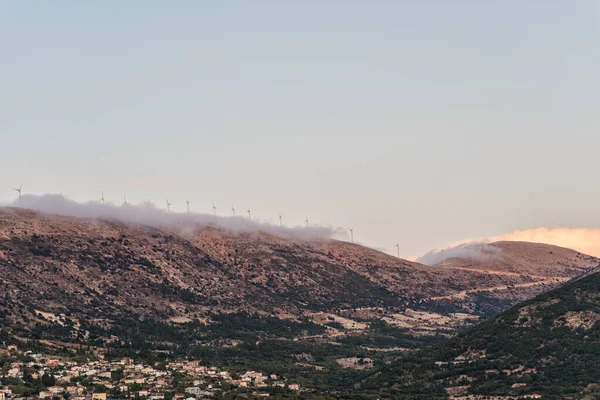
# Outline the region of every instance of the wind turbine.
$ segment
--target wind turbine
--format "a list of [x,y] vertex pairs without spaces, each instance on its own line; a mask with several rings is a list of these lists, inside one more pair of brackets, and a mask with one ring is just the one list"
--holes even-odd
[[351,243],[353,243],[353,234],[355,226],[351,227],[353,228],[348,228],[351,234]]
[[444,249],[441,250],[442,256],[442,265],[445,266],[445,260]]
[[233,204],[232,207],[232,216],[235,217],[235,208]]
[[105,203],[104,192],[103,190],[101,193],[101,196],[100,203],[104,204]]
[[246,211],[248,215],[248,219],[251,220],[251,208],[250,205]]
[[305,225],[307,228],[309,224],[308,217],[306,217],[305,221]]
[[214,203],[214,201],[212,207],[213,211],[213,215],[216,216],[216,207]]
[[126,194],[124,194],[124,200],[122,205],[125,206],[129,205],[128,204],[126,197]]
[[282,216],[280,212],[279,214],[279,221],[281,227],[282,225]]
[[397,248],[397,257],[400,258],[399,245],[399,243],[397,243],[395,247]]
[[167,212],[170,212],[171,205],[173,205],[167,200],[169,199],[165,199],[166,201],[167,208]]
[[22,196],[22,191],[23,185],[22,185],[17,189],[18,188],[13,188],[13,190],[18,192],[18,200],[20,204]]
[[185,200],[186,198],[187,211],[188,215],[190,212],[190,205],[191,201],[188,200],[186,196]]

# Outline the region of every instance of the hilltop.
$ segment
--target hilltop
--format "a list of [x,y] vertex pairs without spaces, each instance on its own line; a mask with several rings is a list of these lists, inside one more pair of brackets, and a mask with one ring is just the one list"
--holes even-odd
[[501,241],[487,244],[475,244],[468,247],[471,252],[477,252],[479,256],[470,258],[454,257],[445,260],[444,265],[437,264],[437,266],[448,268],[496,271],[499,273],[516,274],[547,277],[551,276],[558,277],[571,277],[582,272],[581,260],[595,261],[594,257],[566,248],[548,244],[512,241]]

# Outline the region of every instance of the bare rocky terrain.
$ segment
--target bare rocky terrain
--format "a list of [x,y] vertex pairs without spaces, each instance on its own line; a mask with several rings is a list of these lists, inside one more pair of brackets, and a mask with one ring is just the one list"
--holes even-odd
[[452,258],[434,266],[439,270],[477,273],[487,276],[492,275],[507,278],[501,285],[474,285],[470,288],[444,295],[427,298],[423,301],[434,308],[441,303],[445,307],[454,307],[459,304],[461,311],[488,316],[492,316],[514,304],[528,299],[552,289],[593,270],[598,264],[598,258],[565,248],[546,244],[523,242],[497,242],[489,244],[479,244],[473,245],[470,253],[477,249],[478,257],[462,258]]
[[567,248],[540,243],[518,242],[510,242],[505,241],[482,245],[473,245],[473,249],[478,249],[482,257],[469,259],[459,258],[452,258],[436,266],[445,268],[479,270],[491,273],[527,275],[534,277],[565,277],[570,278],[585,270],[586,261],[595,262],[596,258]]
[[[600,368],[597,361],[600,354],[600,271],[586,275],[562,286],[519,304],[496,316],[474,326],[438,346],[434,346],[419,352],[409,353],[376,372],[364,383],[364,387],[387,388],[391,398],[465,399],[596,399],[600,398]],[[410,397],[417,392],[424,397]]]
[[314,315],[329,313],[345,324],[360,326],[375,318],[384,319],[393,325],[422,330],[425,323],[430,323],[432,328],[453,329],[470,317],[496,313],[520,301],[557,286],[597,266],[598,259],[571,250],[540,244],[503,242],[494,244],[499,250],[493,258],[484,261],[455,259],[433,267],[401,259],[359,245],[338,241],[292,239],[259,232],[236,234],[209,226],[199,226],[181,231],[154,228],[112,221],[41,214],[23,209],[0,208],[0,307],[4,321],[17,327],[21,335],[28,335],[51,323],[82,337],[91,334],[120,336],[131,321],[157,321],[174,326],[211,321],[211,313],[246,311],[288,320],[315,319]]

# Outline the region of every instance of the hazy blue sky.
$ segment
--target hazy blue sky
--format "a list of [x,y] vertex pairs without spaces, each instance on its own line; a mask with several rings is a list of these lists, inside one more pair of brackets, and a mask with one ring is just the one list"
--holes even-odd
[[229,215],[232,202],[240,212],[251,205],[257,218],[275,220],[280,210],[287,225],[301,224],[307,215],[310,222],[355,227],[357,241],[393,252],[398,239],[403,256],[416,255],[449,242],[541,226],[600,227],[600,1],[294,1],[51,1],[0,1],[0,201],[9,202],[16,194],[9,189],[23,183],[27,193],[60,192],[79,201],[97,199],[103,189],[107,198],[119,203],[125,191],[132,202],[150,199],[162,205],[166,196],[182,212],[186,195],[195,211],[209,212],[214,199],[220,213]]

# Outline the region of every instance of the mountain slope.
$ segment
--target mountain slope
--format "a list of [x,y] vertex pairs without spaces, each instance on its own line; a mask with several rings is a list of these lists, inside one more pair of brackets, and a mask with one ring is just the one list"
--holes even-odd
[[539,243],[519,242],[511,242],[504,241],[485,244],[475,244],[468,247],[470,252],[478,252],[478,257],[463,258],[455,257],[445,260],[444,264],[436,264],[440,267],[458,269],[470,269],[490,271],[495,271],[499,273],[516,274],[545,277],[571,277],[584,271],[581,261],[589,260],[595,262],[595,258],[570,249],[557,246]]
[[384,369],[374,379],[378,384],[387,385],[395,395],[425,393],[443,398],[448,394],[487,396],[502,396],[497,398],[514,398],[519,396],[542,395],[544,399],[588,398],[593,399],[600,397],[600,297],[600,272],[597,272],[518,305],[490,320],[484,322],[438,347],[414,354]]
[[496,242],[488,244],[475,244],[458,250],[464,253],[465,257],[452,257],[434,266],[439,270],[452,271],[458,273],[466,271],[488,275],[504,276],[507,280],[498,286],[488,285],[475,285],[471,288],[443,296],[432,297],[425,300],[425,307],[433,309],[459,307],[467,311],[488,316],[492,316],[514,304],[526,300],[560,285],[583,274],[599,263],[597,258],[570,249],[539,243],[517,242]]
[[[540,278],[524,275],[425,266],[346,242],[284,238],[260,232],[252,232],[236,234],[208,226],[199,226],[185,230],[161,229],[112,221],[46,215],[20,209],[0,209],[0,276],[3,293],[0,304],[6,323],[18,326],[24,336],[35,326],[38,333],[52,320],[68,316],[69,323],[64,330],[79,335],[120,335],[137,321],[148,320],[179,324],[191,321],[207,321],[209,313],[247,310],[265,315],[298,318],[310,312],[342,312],[361,308],[363,319],[381,318],[381,309],[394,313],[412,305],[427,310],[476,312],[502,309],[529,295],[529,287],[515,287],[534,283],[537,289],[556,286],[560,281],[549,281],[539,286]],[[572,258],[556,257],[555,265],[572,265],[565,279],[598,264],[595,259]],[[475,309],[471,296],[460,296],[462,292],[503,287],[495,297],[484,298]]]

